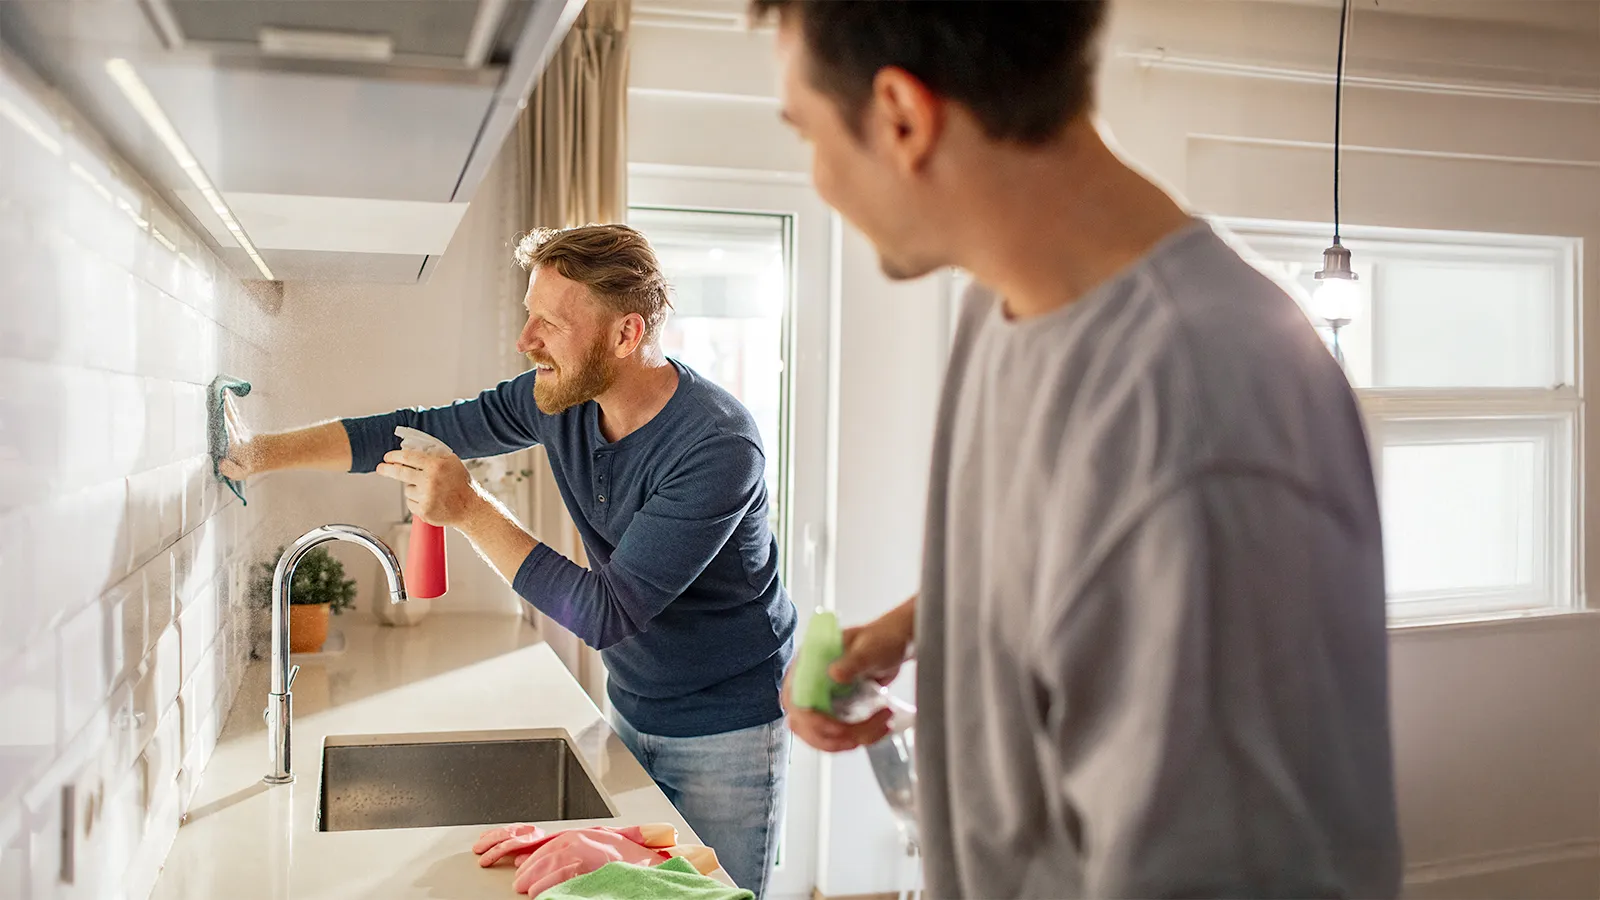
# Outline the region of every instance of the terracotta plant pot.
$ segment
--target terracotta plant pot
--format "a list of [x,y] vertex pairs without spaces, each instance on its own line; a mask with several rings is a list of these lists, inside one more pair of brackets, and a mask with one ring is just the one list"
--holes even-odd
[[311,653],[319,651],[326,641],[329,626],[330,608],[326,603],[316,605],[290,605],[290,650],[294,653]]

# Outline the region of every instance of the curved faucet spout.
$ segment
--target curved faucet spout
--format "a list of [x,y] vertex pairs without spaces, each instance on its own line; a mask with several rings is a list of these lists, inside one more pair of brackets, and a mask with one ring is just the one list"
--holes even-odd
[[316,545],[336,540],[354,543],[365,547],[377,557],[387,579],[391,603],[399,604],[407,600],[400,564],[390,548],[370,532],[357,526],[334,524],[313,529],[300,537],[285,551],[275,568],[272,587],[270,692],[265,716],[267,720],[272,761],[271,770],[264,780],[272,785],[294,781],[290,763],[290,737],[292,713],[291,687],[294,675],[289,664],[289,624],[290,590],[295,569],[303,557]]

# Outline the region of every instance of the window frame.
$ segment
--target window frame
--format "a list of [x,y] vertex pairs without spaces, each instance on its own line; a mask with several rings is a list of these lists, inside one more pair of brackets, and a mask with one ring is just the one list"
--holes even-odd
[[[780,547],[788,547],[792,529],[791,500],[795,445],[791,431],[795,388],[794,381],[794,361],[797,353],[795,323],[798,312],[798,293],[796,212],[713,208],[699,205],[657,203],[629,203],[626,209],[627,220],[632,223],[632,212],[725,216],[744,216],[774,220],[779,226],[784,276],[785,297],[781,313],[779,348],[781,371],[779,382],[779,404],[774,447],[763,447],[765,452],[776,454],[776,484],[770,485],[769,502],[774,508],[769,522]],[[787,584],[792,578],[788,569],[789,557],[787,553],[780,555],[780,576]],[[675,309],[668,314],[675,317],[678,313]]]
[[[1549,387],[1353,387],[1367,428],[1375,475],[1382,490],[1384,447],[1410,444],[1472,442],[1471,432],[1498,431],[1505,437],[1525,435],[1545,436],[1548,441],[1543,522],[1539,524],[1541,559],[1534,590],[1495,589],[1441,592],[1429,597],[1387,600],[1391,627],[1484,621],[1585,611],[1588,607],[1584,576],[1585,481],[1583,475],[1585,408],[1581,279],[1582,242],[1580,238],[1345,225],[1342,237],[1359,264],[1364,258],[1379,266],[1374,288],[1381,283],[1384,260],[1432,263],[1471,259],[1474,263],[1535,262],[1549,264],[1552,273],[1553,353],[1557,383]],[[1240,242],[1247,258],[1284,259],[1283,250],[1316,264],[1332,233],[1330,224],[1214,216],[1211,220]],[[1379,297],[1366,293],[1366,315],[1372,316]],[[1377,333],[1371,350],[1374,375],[1380,358]],[[1406,431],[1406,440],[1389,442],[1384,435]],[[1320,334],[1327,328],[1312,319]]]

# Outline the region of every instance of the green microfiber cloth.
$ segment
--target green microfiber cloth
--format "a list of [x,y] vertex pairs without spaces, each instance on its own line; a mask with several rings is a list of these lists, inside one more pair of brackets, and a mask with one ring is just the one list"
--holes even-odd
[[675,857],[652,868],[614,861],[591,873],[570,880],[539,894],[537,900],[755,900],[751,891],[729,886],[715,879],[698,873],[690,862],[680,857]]
[[798,651],[790,687],[792,701],[799,706],[831,714],[834,700],[851,692],[851,686],[837,683],[828,675],[829,666],[843,655],[842,633],[836,616],[832,611],[818,611],[812,616]]
[[208,449],[213,465],[214,478],[225,485],[238,497],[242,504],[246,503],[242,483],[221,474],[219,465],[226,457],[230,444],[227,426],[227,407],[229,403],[227,391],[243,398],[251,392],[250,382],[227,375],[217,375],[210,384],[207,393],[207,431]]

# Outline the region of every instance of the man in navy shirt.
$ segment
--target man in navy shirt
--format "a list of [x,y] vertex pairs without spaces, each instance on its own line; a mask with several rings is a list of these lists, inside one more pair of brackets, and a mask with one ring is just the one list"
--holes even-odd
[[[525,302],[529,317],[516,345],[534,367],[470,399],[431,409],[406,409],[254,438],[233,448],[222,470],[234,477],[294,467],[376,472],[404,483],[408,507],[423,521],[459,529],[523,598],[603,653],[616,731],[739,885],[762,895],[774,859],[789,748],[778,692],[791,651],[796,612],[778,576],[777,543],[769,527],[764,453],[753,417],[732,395],[663,353],[658,338],[670,306],[670,289],[645,238],[625,225],[597,225],[529,234],[516,248],[517,261],[531,272]],[[542,543],[472,480],[460,459],[495,455],[544,444],[563,499],[580,532],[592,566],[586,570]],[[415,427],[444,441],[460,456],[435,457],[400,449],[395,426]]]

